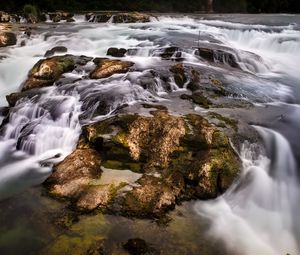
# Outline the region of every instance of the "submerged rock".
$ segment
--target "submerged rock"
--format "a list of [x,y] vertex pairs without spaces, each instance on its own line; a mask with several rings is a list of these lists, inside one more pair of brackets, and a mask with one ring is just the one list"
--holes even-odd
[[160,48],[161,52],[159,54],[160,57],[165,60],[170,60],[170,59],[178,61],[182,61],[183,60],[182,56],[182,52],[181,52],[180,48],[173,46],[171,47],[169,47],[161,49]]
[[147,242],[142,239],[138,238],[133,238],[135,239],[129,239],[124,245],[123,243],[123,248],[131,255],[138,255],[147,254],[149,255],[160,254],[152,248]]
[[184,66],[183,64],[177,64],[170,67],[170,71],[174,74],[174,78],[175,82],[178,87],[183,88],[184,84],[187,82],[187,78],[185,73]]
[[[198,115],[188,115],[184,117],[171,116],[167,111],[161,110],[152,113],[153,117],[148,117],[136,115],[129,115],[117,116],[85,127],[77,150],[56,167],[54,173],[48,180],[50,193],[71,199],[73,207],[82,210],[92,210],[98,208],[108,212],[137,217],[162,217],[164,213],[173,208],[180,201],[195,197],[203,199],[213,198],[224,192],[236,177],[239,171],[240,162],[238,157],[234,152],[226,135],[215,127],[209,124],[207,120]],[[109,178],[101,175],[101,169],[106,169],[105,174],[110,176]],[[126,175],[127,179],[120,179],[122,172]]]
[[17,39],[15,34],[11,32],[0,32],[0,47],[3,47],[15,45],[17,43]]
[[66,47],[62,46],[55,46],[57,47],[53,47],[51,50],[47,50],[44,56],[45,57],[50,57],[54,55],[56,54],[54,53],[64,53],[68,51],[68,49]]
[[114,74],[121,73],[125,73],[129,71],[129,68],[133,66],[134,64],[133,62],[117,60],[113,60],[102,58],[97,58],[93,60],[96,65],[96,68],[91,72],[90,77],[90,78],[95,79],[99,79],[106,78]]
[[23,91],[30,89],[35,88],[43,87],[53,85],[53,83],[59,79],[63,73],[72,71],[75,67],[75,61],[73,56],[69,55],[63,56],[57,56],[45,59],[38,61],[35,65],[30,71],[28,75],[28,79],[24,82],[22,90]]
[[217,49],[203,48],[198,48],[195,54],[208,61],[216,63],[226,64],[234,68],[239,68],[239,64],[238,64],[236,56],[233,53],[222,50]]
[[123,48],[117,49],[119,48],[109,48],[107,52],[107,55],[115,57],[124,57],[127,51],[127,50]]

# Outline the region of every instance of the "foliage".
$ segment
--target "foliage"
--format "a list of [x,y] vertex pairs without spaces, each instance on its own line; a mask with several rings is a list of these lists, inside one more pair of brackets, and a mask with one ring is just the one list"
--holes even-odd
[[[172,0],[117,0],[113,1],[109,0],[91,0],[87,1],[73,0],[7,0],[5,1],[1,1],[0,8],[9,11],[19,11],[22,6],[26,5],[26,10],[33,14],[37,11],[36,5],[40,10],[52,11],[56,10],[77,11],[108,10],[131,11],[148,11],[171,12],[190,12],[205,11],[207,7],[207,0],[188,0],[184,1]],[[214,0],[213,3],[214,10],[217,12],[251,12],[255,13],[264,12],[300,12],[300,0],[220,0]]]
[[25,16],[28,16],[26,17],[31,16],[38,17],[39,11],[38,13],[38,8],[35,6],[30,4],[26,4],[23,8],[23,13],[24,11]]

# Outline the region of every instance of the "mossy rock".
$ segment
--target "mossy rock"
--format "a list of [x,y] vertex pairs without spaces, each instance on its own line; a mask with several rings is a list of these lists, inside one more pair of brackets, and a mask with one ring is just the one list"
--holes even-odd
[[[167,211],[172,209],[181,201],[194,198],[207,199],[216,197],[224,192],[231,184],[237,176],[240,168],[240,161],[230,144],[228,137],[220,130],[209,123],[207,119],[197,114],[190,114],[183,117],[170,115],[167,111],[159,110],[153,112],[151,117],[135,115],[119,115],[85,127],[77,150],[56,168],[53,175],[49,179],[50,191],[65,191],[63,196],[69,198],[76,209],[82,212],[98,209],[102,211],[136,217],[157,218],[163,217]],[[116,174],[111,177],[112,171],[116,171],[117,175],[127,174],[135,176],[133,180],[115,184]],[[83,162],[77,165],[73,173],[68,174],[72,167],[74,155],[79,155],[79,152],[90,152],[82,157]],[[111,175],[108,183],[102,183],[102,177],[99,161],[95,160],[98,156],[101,161],[101,165]],[[90,157],[89,153],[96,155],[92,160],[86,160]],[[86,164],[88,168],[77,168]],[[57,180],[56,176],[64,177]],[[60,175],[56,170],[60,169]]]
[[64,56],[57,56],[45,59],[38,61],[30,71],[28,75],[28,78],[23,85],[22,90],[23,91],[35,88],[45,87],[46,86],[50,86],[61,77],[63,73],[70,72],[75,68],[75,63],[74,58],[70,55],[66,55]]
[[197,104],[206,109],[209,109],[212,104],[212,103],[208,98],[204,96],[202,92],[196,92],[192,94],[191,98],[194,103]]
[[224,116],[215,112],[211,112],[209,113],[209,117],[210,117],[214,119],[218,119],[220,121],[219,125],[223,123],[227,126],[228,126],[232,127],[236,132],[238,129],[238,120],[237,120],[230,118]]

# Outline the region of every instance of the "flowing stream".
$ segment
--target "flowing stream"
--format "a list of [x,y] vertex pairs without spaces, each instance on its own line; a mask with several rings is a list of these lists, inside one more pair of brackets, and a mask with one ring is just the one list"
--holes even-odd
[[[5,96],[13,92],[18,91],[28,72],[37,61],[42,58],[46,51],[56,46],[66,46],[69,54],[93,57],[105,57],[108,47],[114,47],[130,49],[124,59],[135,62],[136,71],[126,74],[118,74],[106,79],[98,80],[83,79],[93,67],[92,63],[88,64],[82,69],[76,69],[65,78],[69,80],[62,85],[42,89],[36,97],[19,100],[12,110],[1,131],[0,142],[0,199],[7,198],[32,186],[41,184],[51,173],[51,167],[72,152],[76,146],[83,125],[110,116],[125,105],[133,106],[139,102],[172,102],[172,94],[186,90],[178,88],[173,80],[166,82],[158,76],[150,88],[143,87],[143,82],[155,68],[164,67],[165,63],[159,56],[162,47],[175,46],[181,48],[185,64],[192,65],[218,74],[224,79],[229,91],[255,104],[254,113],[243,115],[244,121],[257,123],[255,127],[263,141],[263,145],[245,142],[239,151],[243,164],[241,175],[234,185],[220,198],[210,201],[197,201],[193,207],[197,220],[211,223],[206,233],[211,237],[223,243],[226,248],[226,254],[260,254],[269,255],[300,254],[300,222],[298,218],[300,213],[300,193],[298,164],[300,160],[300,135],[298,131],[300,127],[300,85],[299,59],[300,55],[300,15],[214,15],[208,16],[186,15],[167,15],[152,19],[150,23],[138,24],[87,23],[82,16],[76,15],[74,24],[48,22],[37,26],[30,38],[19,35],[18,45],[0,49],[0,96],[0,106],[6,106]],[[226,65],[211,65],[195,56],[195,48],[199,46],[204,47],[210,45],[217,49],[228,49],[236,58],[241,69],[235,70]],[[19,45],[22,40],[26,42],[26,46]]]

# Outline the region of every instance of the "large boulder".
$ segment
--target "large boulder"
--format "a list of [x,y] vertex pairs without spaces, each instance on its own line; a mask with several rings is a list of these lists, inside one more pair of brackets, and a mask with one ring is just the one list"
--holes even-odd
[[109,77],[114,74],[120,73],[124,73],[128,72],[130,67],[131,67],[135,64],[129,61],[113,60],[102,58],[97,58],[93,60],[96,65],[96,68],[91,72],[90,77],[90,78],[95,79],[100,79]]
[[3,47],[15,45],[17,43],[17,39],[15,34],[11,32],[0,32],[0,47]]
[[29,89],[50,86],[61,77],[63,73],[72,71],[75,67],[75,63],[74,58],[70,55],[66,55],[64,56],[57,56],[45,59],[38,61],[30,71],[28,75],[28,79],[23,83],[22,92]]
[[[108,119],[85,127],[76,151],[56,167],[54,173],[48,180],[50,193],[56,196],[69,198],[75,208],[79,210],[92,210],[99,208],[105,211],[136,217],[163,217],[164,213],[173,208],[180,201],[195,198],[207,199],[216,197],[224,192],[232,183],[239,172],[240,162],[238,157],[232,148],[226,135],[212,125],[203,117],[191,114],[184,117],[173,116],[164,110],[158,110],[150,117],[135,115],[125,115],[112,117]],[[85,170],[83,175],[81,165],[76,163],[77,159],[83,162],[91,162],[89,153],[93,155],[97,154],[101,160],[101,167],[100,169],[100,159],[94,160],[94,164],[89,163],[90,170]],[[82,156],[78,155],[82,150],[86,154]],[[101,169],[106,173],[101,176]],[[121,178],[125,174],[127,179]]]

